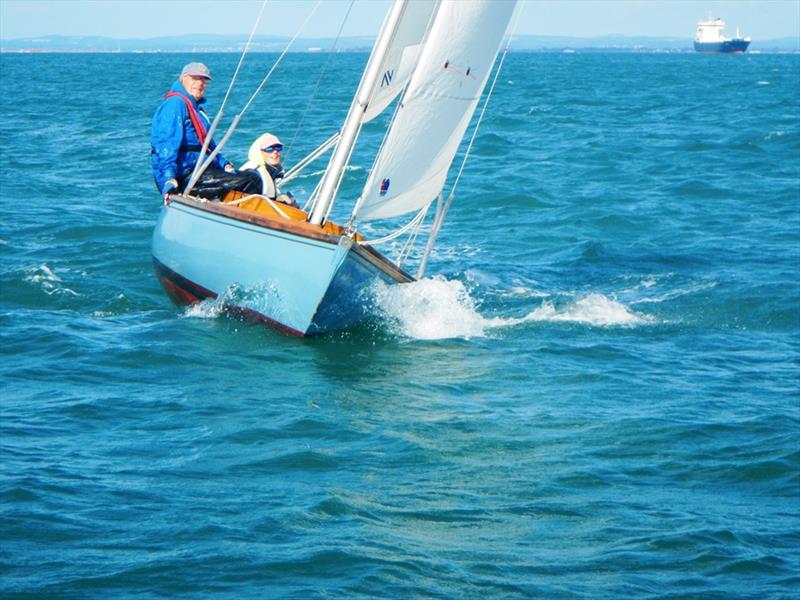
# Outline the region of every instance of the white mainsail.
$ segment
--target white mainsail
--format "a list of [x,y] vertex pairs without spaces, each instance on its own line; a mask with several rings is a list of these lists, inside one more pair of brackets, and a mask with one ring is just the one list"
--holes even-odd
[[418,210],[432,201],[442,190],[450,167],[481,95],[515,7],[515,0],[443,0],[439,8],[400,106],[355,209],[356,217],[362,220],[392,217]]
[[416,67],[422,44],[440,0],[414,0],[404,4],[400,18],[380,67],[380,77],[374,84],[366,110],[362,118],[362,123],[367,122],[379,115],[404,88]]

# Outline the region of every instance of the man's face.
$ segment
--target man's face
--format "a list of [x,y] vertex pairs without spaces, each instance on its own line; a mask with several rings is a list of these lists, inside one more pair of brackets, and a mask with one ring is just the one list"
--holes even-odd
[[191,95],[197,102],[203,97],[209,80],[205,78],[187,74],[180,77],[180,82],[189,95]]

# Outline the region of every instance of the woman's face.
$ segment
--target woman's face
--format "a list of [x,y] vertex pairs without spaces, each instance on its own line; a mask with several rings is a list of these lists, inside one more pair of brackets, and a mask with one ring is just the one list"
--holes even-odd
[[274,145],[261,150],[265,163],[269,165],[275,166],[279,164],[281,160],[283,146],[279,144]]

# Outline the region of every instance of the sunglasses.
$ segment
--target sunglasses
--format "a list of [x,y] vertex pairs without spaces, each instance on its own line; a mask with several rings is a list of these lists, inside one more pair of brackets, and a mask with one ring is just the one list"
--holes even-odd
[[264,148],[262,148],[262,151],[269,153],[276,152],[282,152],[283,148],[283,145],[274,145]]

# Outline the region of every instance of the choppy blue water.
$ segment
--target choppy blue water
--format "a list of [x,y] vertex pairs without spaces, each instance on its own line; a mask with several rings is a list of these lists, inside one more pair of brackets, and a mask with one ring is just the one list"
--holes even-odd
[[[797,598],[800,580],[800,56],[510,54],[425,280],[388,293],[381,299],[382,318],[366,328],[299,341],[220,314],[213,304],[182,310],[171,305],[151,270],[150,235],[161,205],[149,172],[149,121],[156,104],[184,63],[201,57],[216,75],[209,101],[219,107],[236,55],[5,55],[0,55],[0,191],[5,212],[0,228],[0,385],[0,591],[4,597],[381,598]],[[226,155],[240,164],[254,136],[269,129],[291,144],[290,164],[334,131],[344,116],[366,55],[297,55],[288,57],[235,133]],[[250,56],[227,115],[236,114],[275,56]],[[368,126],[343,194],[354,197],[381,135]],[[316,180],[310,175],[291,186],[296,195],[308,194]],[[315,104],[305,102],[327,63]]]

